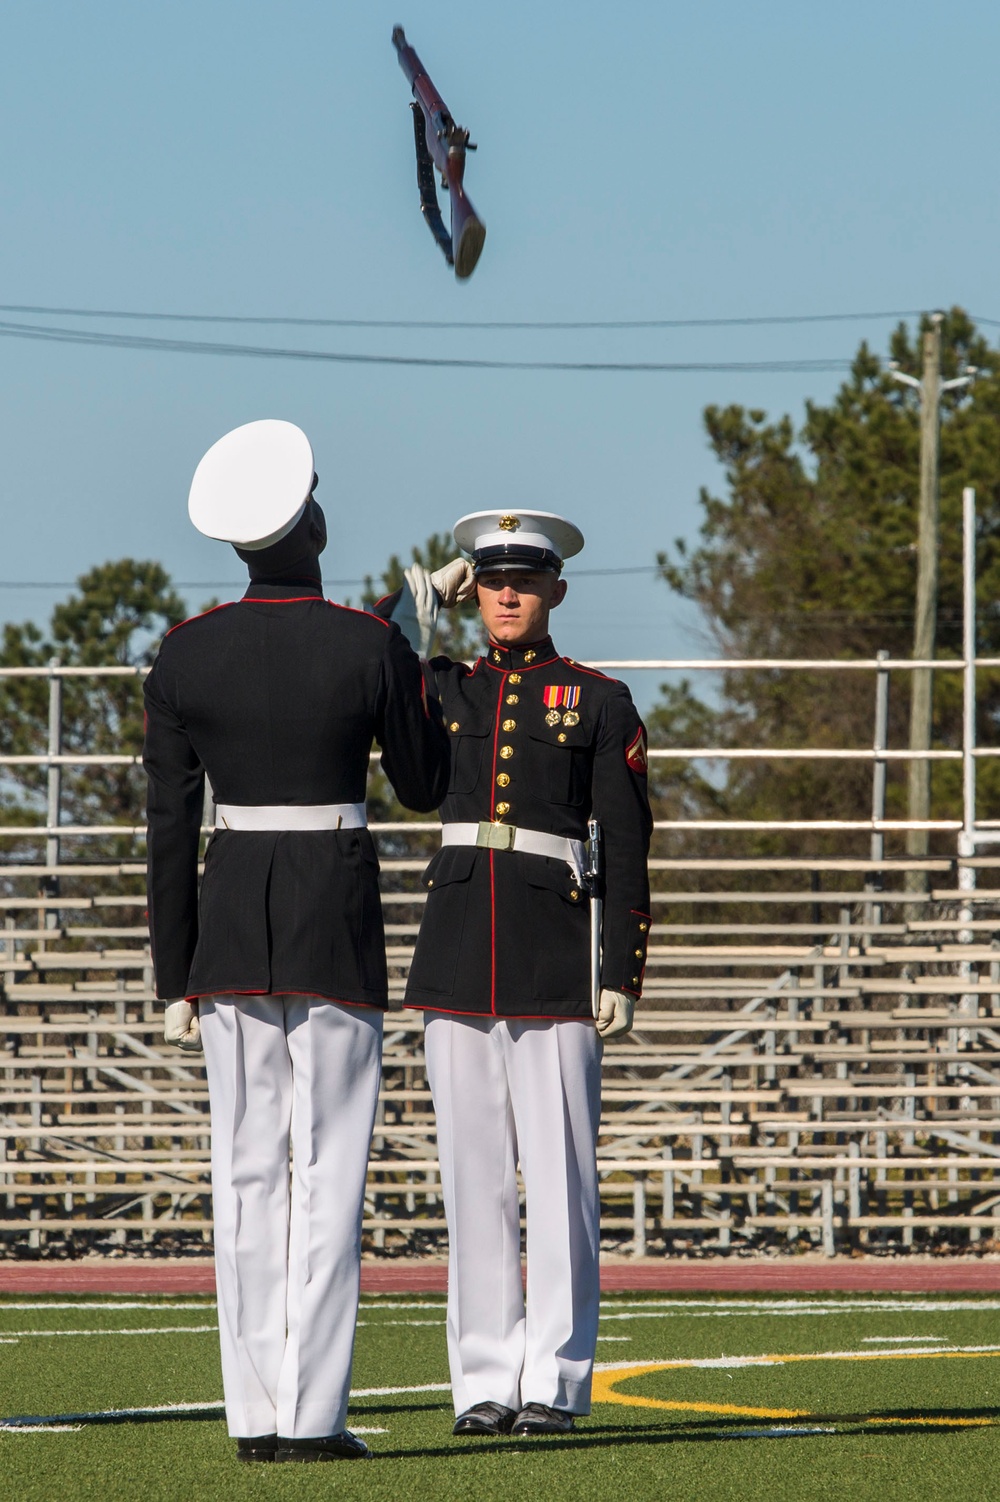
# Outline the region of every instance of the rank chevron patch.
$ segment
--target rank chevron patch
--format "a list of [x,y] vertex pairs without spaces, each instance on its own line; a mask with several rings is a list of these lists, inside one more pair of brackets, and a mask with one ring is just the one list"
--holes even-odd
[[563,707],[571,710],[576,709],[580,701],[581,690],[579,685],[546,685],[543,690],[543,699],[547,708],[552,709]]
[[633,772],[643,775],[647,773],[648,769],[647,747],[645,731],[641,726],[634,739],[626,749],[625,755],[626,763]]

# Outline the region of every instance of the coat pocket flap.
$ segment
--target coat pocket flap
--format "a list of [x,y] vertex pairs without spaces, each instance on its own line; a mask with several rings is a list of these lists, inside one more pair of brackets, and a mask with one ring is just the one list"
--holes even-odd
[[545,856],[523,854],[521,858],[525,883],[533,887],[553,891],[575,905],[580,905],[585,901],[587,894],[580,886],[574,874],[565,861]]
[[472,846],[446,846],[439,850],[433,857],[424,872],[421,881],[425,890],[431,890],[453,883],[467,881],[471,876],[477,857],[477,849]]

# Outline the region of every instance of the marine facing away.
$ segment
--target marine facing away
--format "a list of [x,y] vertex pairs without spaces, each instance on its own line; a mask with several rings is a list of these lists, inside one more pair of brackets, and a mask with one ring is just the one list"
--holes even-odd
[[[584,545],[579,530],[559,516],[522,510],[466,516],[453,529],[473,563],[456,560],[431,581],[418,566],[408,571],[406,587],[375,608],[408,628],[413,644],[426,647],[439,609],[475,592],[490,641],[474,666],[437,656],[431,660],[451,749],[449,783],[441,808],[443,845],[423,874],[427,897],[404,1003],[424,1010],[427,1069],[435,1106],[443,1193],[449,1230],[448,1347],[458,1435],[565,1433],[589,1407],[599,1308],[599,1203],[596,1158],[603,1040],[629,1031],[642,983],[650,926],[647,860],[650,832],[644,729],[626,686],[559,654],[549,634],[549,615],[565,596],[562,561]],[[603,899],[602,951],[596,1026],[593,1011],[589,904]],[[585,844],[591,817],[600,822],[604,857],[600,892],[588,891]],[[527,1300],[522,1291],[517,1166],[525,1180],[527,1224]]]
[[[381,746],[383,767],[403,804],[424,812],[438,804],[446,786],[448,747],[436,702],[427,697],[419,661],[396,627],[324,600],[319,559],[327,539],[308,439],[290,422],[246,424],[214,444],[196,470],[188,510],[201,532],[233,543],[251,573],[243,600],[200,615],[167,634],[145,685],[150,924],[157,994],[167,1000],[166,1039],[205,1051],[212,1123],[212,1177],[220,1334],[227,1419],[242,1461],[308,1461],[366,1457],[367,1446],[345,1428],[360,1275],[360,1230],[368,1154],[378,1090],[387,979],[376,853],[365,819],[365,787],[373,739]],[[217,804],[199,896],[198,855],[206,775]]]

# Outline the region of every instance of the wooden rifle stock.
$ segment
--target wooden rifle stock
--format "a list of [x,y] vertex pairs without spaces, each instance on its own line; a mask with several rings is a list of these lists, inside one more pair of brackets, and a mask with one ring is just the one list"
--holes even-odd
[[[456,124],[415,51],[408,43],[402,27],[397,25],[391,35],[400,63],[414,96],[414,128],[421,210],[433,235],[459,279],[469,278],[477,263],[485,240],[486,228],[463,189],[466,152],[477,148],[469,139],[469,131]],[[442,184],[449,192],[451,215],[451,233],[444,226],[438,202],[434,176],[435,167],[441,174]]]

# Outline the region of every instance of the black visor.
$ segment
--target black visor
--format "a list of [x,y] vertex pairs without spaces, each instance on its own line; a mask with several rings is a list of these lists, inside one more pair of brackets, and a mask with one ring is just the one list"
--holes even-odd
[[562,561],[552,550],[512,542],[508,544],[501,544],[478,549],[474,552],[472,560],[475,575],[500,570],[531,572],[548,572],[561,573]]

